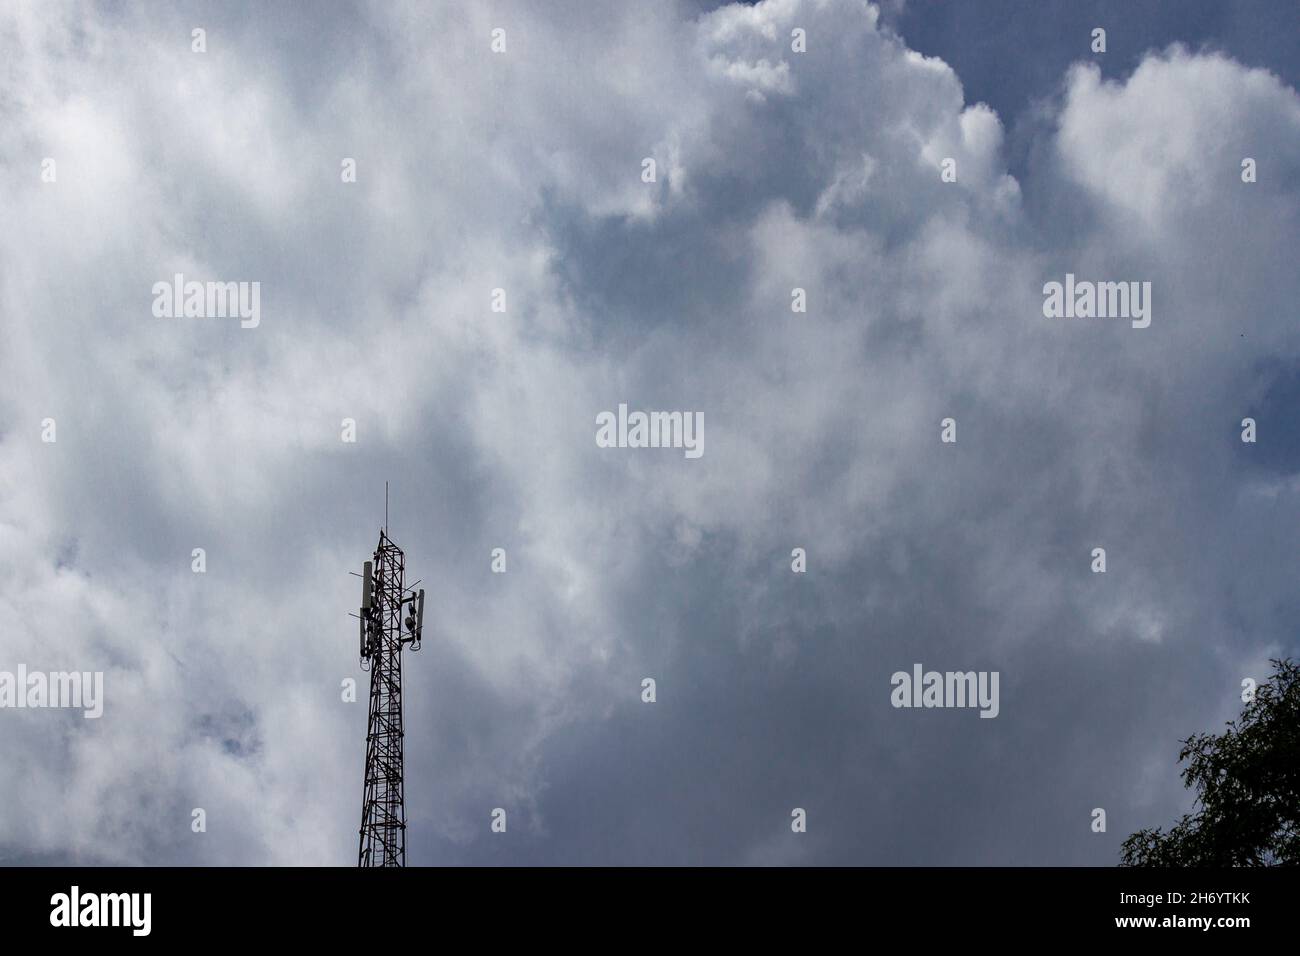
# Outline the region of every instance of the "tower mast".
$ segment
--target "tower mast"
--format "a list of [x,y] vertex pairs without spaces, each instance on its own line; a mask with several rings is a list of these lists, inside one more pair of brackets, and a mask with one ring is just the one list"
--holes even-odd
[[372,559],[363,564],[363,589],[360,613],[360,654],[363,671],[368,666],[371,673],[362,820],[360,830],[358,867],[405,866],[404,745],[402,694],[402,646],[408,644],[419,651],[422,626],[424,591],[407,590],[404,580],[404,553],[388,536],[385,525]]

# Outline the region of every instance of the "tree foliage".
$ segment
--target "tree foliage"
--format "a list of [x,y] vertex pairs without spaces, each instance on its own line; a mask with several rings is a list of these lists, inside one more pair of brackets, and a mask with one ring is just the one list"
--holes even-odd
[[1127,838],[1121,848],[1122,865],[1181,867],[1300,865],[1300,664],[1289,660],[1273,660],[1274,673],[1255,693],[1237,721],[1228,723],[1224,734],[1196,734],[1185,741],[1179,756],[1185,786],[1198,792],[1193,810],[1168,830],[1140,830]]

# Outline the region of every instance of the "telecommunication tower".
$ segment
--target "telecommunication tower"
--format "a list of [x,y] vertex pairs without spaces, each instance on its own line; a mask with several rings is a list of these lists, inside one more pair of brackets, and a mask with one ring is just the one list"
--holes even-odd
[[425,590],[407,589],[404,579],[404,552],[388,537],[386,521],[371,561],[363,562],[363,587],[360,614],[360,660],[362,669],[371,673],[362,820],[360,830],[358,867],[405,866],[405,820],[404,802],[402,678],[402,647],[409,643],[413,652],[420,649]]

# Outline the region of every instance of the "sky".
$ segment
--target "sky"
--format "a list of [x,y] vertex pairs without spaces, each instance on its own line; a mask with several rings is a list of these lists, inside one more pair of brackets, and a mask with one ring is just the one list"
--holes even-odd
[[[296,4],[4,4],[0,28],[0,670],[103,672],[103,717],[68,708],[0,708],[0,864],[354,865],[360,820],[367,680],[356,659],[357,572],[375,547],[390,482],[390,531],[427,594],[424,646],[404,659],[407,852],[410,865],[1114,865],[1124,836],[1190,810],[1176,764],[1180,740],[1236,716],[1245,680],[1264,681],[1272,657],[1297,654],[1300,400],[1300,105],[1295,4],[926,2],[574,3],[324,3],[306,18]],[[620,406],[702,414],[704,451],[599,446],[596,417]],[[1045,283],[1149,281],[1150,323],[1044,315]],[[998,673],[999,709],[894,707],[893,674],[924,670]],[[259,284],[258,320],[159,314],[155,286],[186,279]]]

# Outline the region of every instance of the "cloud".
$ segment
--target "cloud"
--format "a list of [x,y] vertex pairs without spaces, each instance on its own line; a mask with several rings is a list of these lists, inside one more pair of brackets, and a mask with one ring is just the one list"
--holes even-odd
[[[406,664],[407,794],[412,862],[889,863],[1110,863],[1125,832],[1168,819],[1184,801],[1172,766],[1179,736],[1217,725],[1269,649],[1292,646],[1294,467],[1253,463],[1236,422],[1256,410],[1263,434],[1286,432],[1285,384],[1295,364],[1297,93],[1225,56],[1170,48],[1114,84],[1082,65],[1069,72],[1047,146],[1024,184],[1007,174],[1002,118],[966,96],[949,66],[908,49],[864,1],[769,2],[699,14],[682,7],[339,5],[312,31],[262,11],[6,11],[0,34],[8,95],[0,100],[0,304],[7,348],[0,352],[0,664],[106,671],[106,716],[94,723],[55,712],[5,712],[0,837],[6,858],[139,863],[350,863],[359,816],[365,706],[340,701],[340,681],[354,677],[355,568],[374,545],[383,481],[393,482],[392,532],[429,593],[430,639]],[[889,674],[913,664],[1002,672],[1001,716],[899,711],[888,706]],[[1041,286],[1064,275],[1153,281],[1153,323],[1043,319]],[[704,412],[705,456],[596,448],[595,415],[619,405]],[[263,321],[152,318],[150,286],[173,275],[261,282]],[[1107,807],[1111,833],[1089,833],[1091,807]],[[508,837],[487,831],[496,806],[509,809]],[[1258,159],[1260,182],[1240,182],[1240,156]],[[190,52],[189,28],[203,22],[209,52]],[[790,573],[791,548],[807,548],[809,573]],[[640,703],[641,677],[657,678],[659,702]],[[809,833],[789,833],[794,806],[808,809]],[[1108,548],[1107,574],[1087,570],[1095,546]],[[944,417],[958,420],[957,445],[938,442]],[[507,549],[508,573],[490,573],[491,548]],[[191,808],[207,809],[208,834],[190,832]],[[40,182],[42,157],[58,160],[58,183]],[[339,181],[342,157],[357,159],[357,183]],[[339,441],[342,418],[357,420],[358,443]],[[808,53],[790,51],[792,28],[807,30]],[[506,29],[507,52],[489,52],[492,28]],[[40,442],[43,418],[57,419],[58,442]],[[938,177],[945,157],[957,159],[957,184]],[[194,547],[207,550],[207,573],[190,572]],[[657,182],[641,181],[642,158],[657,159]],[[808,312],[791,312],[793,288],[806,290]]]

